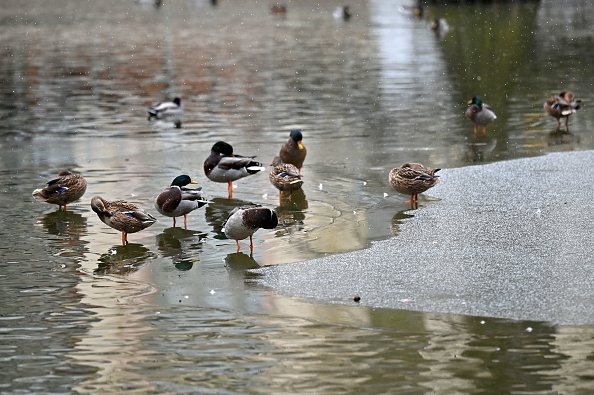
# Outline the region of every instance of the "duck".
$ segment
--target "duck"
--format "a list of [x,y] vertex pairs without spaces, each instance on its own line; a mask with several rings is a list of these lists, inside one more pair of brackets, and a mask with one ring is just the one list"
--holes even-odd
[[295,129],[290,131],[289,138],[286,143],[282,146],[279,152],[279,156],[280,160],[284,163],[289,164],[296,166],[300,173],[304,161],[307,154],[307,148],[302,144],[303,137],[302,133],[299,129]]
[[210,154],[204,162],[204,171],[207,178],[212,181],[222,183],[228,183],[228,190],[229,198],[232,199],[233,187],[233,181],[255,174],[265,169],[260,162],[254,161],[255,156],[247,157],[233,154],[233,147],[229,144],[223,141],[218,141],[212,146]]
[[138,206],[123,200],[118,200],[110,202],[99,196],[94,196],[91,201],[91,208],[98,216],[101,221],[110,227],[121,232],[122,232],[122,242],[124,245],[128,244],[127,238],[127,234],[131,233],[135,233],[145,229],[157,222],[156,218]]
[[181,112],[181,99],[178,97],[176,97],[171,101],[162,102],[152,106],[147,109],[148,115],[148,119],[155,118],[160,118],[168,115],[177,114]]
[[185,188],[189,184],[199,184],[188,175],[179,175],[173,179],[171,185],[159,194],[155,200],[155,209],[162,215],[173,218],[173,225],[175,228],[176,222],[176,218],[183,215],[184,219],[184,228],[187,228],[187,214],[209,203],[204,199],[201,192],[202,188]]
[[343,19],[341,20],[347,21],[352,17],[353,13],[352,9],[349,5],[346,5],[342,6],[336,7],[333,13],[334,18],[339,19]]
[[446,19],[442,18],[434,18],[430,25],[432,30],[436,33],[445,33],[449,30],[449,26]]
[[32,196],[37,200],[52,204],[57,204],[60,209],[66,210],[68,204],[81,198],[86,191],[87,186],[87,182],[83,176],[65,169],[59,173],[57,178],[51,180],[46,183],[45,187],[36,189],[32,192]]
[[246,205],[237,207],[231,211],[223,226],[223,232],[227,238],[235,240],[237,245],[237,252],[240,252],[240,247],[239,240],[243,240],[249,237],[250,241],[250,251],[254,248],[252,236],[259,229],[274,229],[278,224],[278,217],[274,210],[256,205]]
[[475,96],[468,102],[468,106],[465,112],[466,117],[474,124],[474,133],[476,137],[479,125],[483,127],[483,134],[487,135],[486,134],[486,126],[497,118],[495,113],[492,108],[488,105],[482,102],[482,100],[479,96]]
[[279,200],[282,200],[282,193],[286,192],[290,193],[301,188],[303,184],[302,176],[300,174],[297,167],[291,164],[282,162],[278,156],[273,159],[271,166],[274,166],[269,174],[269,179],[272,185],[279,190]]
[[287,11],[287,7],[283,4],[275,3],[277,4],[272,5],[270,9],[271,14],[281,15],[285,15]]
[[418,194],[422,193],[439,183],[439,177],[435,173],[442,169],[436,168],[428,168],[421,164],[408,162],[399,167],[392,169],[389,174],[389,183],[399,193],[410,195],[410,203],[412,204],[417,202],[418,198]]
[[568,126],[569,116],[577,111],[580,107],[581,100],[575,98],[573,93],[568,90],[564,90],[557,96],[552,96],[547,99],[544,104],[544,108],[546,112],[557,120],[557,130],[559,130],[561,124],[560,119],[564,117],[565,119],[566,130],[568,131]]

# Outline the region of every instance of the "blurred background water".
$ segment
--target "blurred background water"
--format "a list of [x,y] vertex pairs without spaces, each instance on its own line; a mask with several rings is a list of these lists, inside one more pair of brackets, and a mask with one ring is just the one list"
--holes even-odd
[[[311,303],[284,297],[257,285],[249,269],[265,265],[289,264],[329,254],[365,248],[371,241],[397,236],[399,223],[414,214],[387,182],[388,170],[410,160],[436,167],[457,167],[559,151],[593,149],[594,115],[588,110],[593,97],[592,4],[581,0],[469,5],[430,5],[421,18],[414,17],[411,1],[368,0],[351,4],[355,15],[347,22],[331,17],[339,2],[287,1],[287,15],[270,15],[270,2],[256,1],[170,0],[157,7],[131,1],[6,1],[0,16],[0,148],[2,195],[0,322],[1,393],[420,393],[577,393],[591,390],[592,328],[374,309]],[[208,182],[201,167],[215,141],[226,140],[242,155],[255,155],[267,165],[295,127],[301,129],[309,152],[303,170],[304,192],[281,204],[265,173],[237,181],[233,201],[227,198],[226,185]],[[129,238],[130,244],[122,247],[118,233],[102,224],[90,209],[91,196],[134,201],[154,214],[153,199],[176,176],[185,172],[199,181],[211,203],[188,216],[188,229],[172,226],[172,220],[158,215],[159,223]],[[249,201],[276,209],[282,222],[276,230],[256,233],[254,254],[239,252],[221,233],[222,222],[231,208]],[[83,173],[89,184],[86,195],[66,212],[32,200],[31,192],[65,168]],[[556,121],[542,112],[545,97],[571,88],[582,101],[582,109],[570,119],[569,132],[556,131]],[[471,124],[463,115],[468,99],[478,94],[495,109],[498,117],[485,135],[474,136]],[[179,120],[146,121],[147,106],[179,95],[184,111]],[[428,27],[435,16],[448,19],[449,31],[437,34]],[[419,206],[432,203],[429,191]]]

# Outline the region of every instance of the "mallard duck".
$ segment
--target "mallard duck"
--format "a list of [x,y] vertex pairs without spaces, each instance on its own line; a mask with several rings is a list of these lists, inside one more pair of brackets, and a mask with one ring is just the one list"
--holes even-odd
[[496,115],[490,106],[482,102],[481,98],[475,95],[468,103],[469,105],[465,112],[466,117],[473,122],[474,126],[474,133],[476,137],[479,125],[483,127],[483,133],[486,134],[486,126],[497,118]]
[[278,218],[274,210],[258,206],[242,206],[236,208],[231,211],[227,219],[223,225],[223,231],[227,238],[235,240],[237,244],[237,251],[241,251],[239,241],[250,237],[250,250],[254,249],[252,236],[259,228],[268,229],[274,229],[278,224]]
[[91,208],[98,216],[101,221],[112,228],[122,232],[122,243],[127,245],[127,234],[140,231],[154,224],[157,220],[156,218],[136,205],[123,200],[118,200],[109,202],[98,196],[94,196],[91,201]]
[[340,6],[336,8],[333,12],[333,16],[337,19],[341,19],[347,21],[352,17],[353,13],[353,12],[350,6],[346,5],[342,6]]
[[446,19],[442,18],[434,18],[434,19],[431,24],[431,28],[434,32],[439,33],[444,33],[448,31],[449,30],[449,26]]
[[397,192],[411,196],[410,203],[415,203],[418,199],[418,194],[422,193],[435,185],[439,182],[439,176],[434,174],[441,169],[435,169],[429,168],[417,163],[405,163],[399,167],[391,170],[389,174],[389,183]]
[[291,164],[297,167],[300,173],[304,161],[307,154],[307,150],[302,142],[303,136],[300,130],[295,129],[290,132],[288,141],[281,147],[279,154],[280,160],[284,163]]
[[149,121],[152,117],[158,118],[165,116],[175,114],[179,114],[181,111],[181,101],[179,97],[175,97],[172,101],[162,102],[150,107],[147,109]]
[[232,198],[233,185],[233,181],[255,174],[265,169],[259,162],[252,160],[256,156],[246,157],[239,155],[234,155],[232,146],[226,142],[220,141],[213,145],[209,157],[205,160],[204,165],[205,175],[212,181],[222,183],[228,183],[228,190],[229,198]]
[[289,193],[302,187],[303,181],[296,166],[286,163],[282,163],[281,158],[276,156],[271,164],[273,167],[269,175],[269,179],[273,186],[274,186],[278,189],[280,194],[279,198],[282,199],[282,192],[289,192]]
[[176,218],[183,215],[184,219],[184,227],[187,227],[187,214],[194,210],[200,208],[209,202],[202,197],[201,188],[185,188],[189,184],[198,184],[187,175],[180,175],[173,180],[170,186],[158,195],[155,201],[155,209],[161,214],[169,217],[173,217],[173,226],[176,226]]
[[548,114],[557,119],[557,129],[560,129],[560,118],[565,117],[565,123],[567,131],[568,127],[569,116],[574,113],[579,109],[581,100],[576,99],[571,91],[567,90],[561,92],[558,96],[552,96],[547,99],[544,104],[544,108]]
[[61,210],[62,206],[65,211],[68,204],[82,197],[86,191],[87,183],[83,176],[66,170],[59,173],[58,178],[48,181],[44,188],[35,189],[31,195],[37,200],[58,205]]

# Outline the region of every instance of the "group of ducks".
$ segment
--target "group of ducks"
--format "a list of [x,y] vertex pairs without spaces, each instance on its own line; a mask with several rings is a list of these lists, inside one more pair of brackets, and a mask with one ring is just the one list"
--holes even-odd
[[[580,107],[581,100],[575,98],[574,94],[569,90],[565,90],[556,96],[551,96],[546,99],[543,106],[546,112],[557,120],[557,130],[560,130],[561,124],[561,118],[565,118],[566,131],[569,131],[568,124],[570,115],[576,112]],[[475,96],[469,101],[465,114],[468,119],[474,124],[474,134],[477,135],[479,127],[483,126],[483,134],[486,134],[486,126],[497,118],[493,109],[488,105],[482,102],[481,97]]]
[[[219,141],[213,145],[210,154],[204,163],[205,174],[211,181],[228,184],[229,199],[233,197],[233,181],[255,174],[266,169],[255,158],[234,154],[232,146],[224,141]],[[157,221],[155,217],[137,205],[123,200],[109,201],[99,196],[94,196],[91,201],[91,207],[101,221],[110,227],[121,232],[122,244],[128,244],[127,235],[147,228]],[[301,168],[308,152],[302,142],[303,136],[300,130],[291,130],[288,140],[282,147],[272,163],[273,168],[269,175],[270,182],[278,189],[281,199],[283,192],[290,193],[302,187]],[[155,208],[160,214],[173,218],[173,227],[176,223],[176,217],[184,216],[184,227],[187,227],[187,214],[209,203],[202,195],[202,188],[188,188],[189,184],[198,184],[187,175],[181,175],[174,178],[170,186],[160,193],[155,200]],[[258,229],[273,229],[279,224],[275,210],[255,205],[237,207],[230,212],[223,226],[223,232],[228,238],[236,241],[238,252],[240,248],[239,240],[250,238],[250,250],[254,248],[252,236]],[[82,175],[65,170],[59,173],[57,178],[50,180],[43,188],[35,189],[32,194],[35,199],[57,205],[65,210],[68,204],[81,198],[86,191],[87,182]],[[149,113],[156,107],[150,107]],[[160,115],[158,110],[154,116]]]
[[[234,153],[231,145],[223,141],[218,141],[212,146],[210,154],[204,162],[204,173],[210,181],[228,184],[229,199],[233,194],[233,182],[266,169],[260,162],[254,160],[255,156],[243,156]],[[300,129],[290,131],[289,138],[272,162],[268,180],[279,190],[279,197],[282,201],[283,192],[289,194],[303,186],[301,171],[307,152]],[[108,201],[96,195],[91,201],[91,207],[103,223],[122,233],[122,243],[127,245],[127,234],[143,230],[155,223],[157,219],[140,207],[124,200]],[[187,214],[209,203],[203,196],[200,188],[188,188],[189,184],[198,184],[187,175],[180,175],[173,180],[170,186],[158,195],[155,201],[155,208],[160,214],[173,218],[173,226],[176,226],[176,217],[184,216],[184,227],[187,227]],[[237,207],[230,212],[223,226],[223,231],[227,238],[235,240],[239,252],[240,248],[239,240],[250,239],[250,249],[254,250],[252,235],[259,229],[273,229],[279,224],[275,210],[255,205]],[[417,163],[406,163],[389,171],[388,181],[397,192],[408,195],[412,207],[418,202],[418,195],[439,183],[438,168],[429,168]],[[42,188],[34,190],[32,195],[35,199],[58,205],[66,210],[68,204],[81,198],[86,191],[87,183],[83,176],[69,171],[62,171],[57,178],[50,181]],[[571,91],[565,90],[558,95],[549,97],[544,104],[544,109],[557,120],[558,129],[561,124],[561,118],[565,118],[566,129],[570,115],[580,108],[580,100],[576,99]],[[464,114],[474,125],[474,134],[482,126],[485,134],[487,125],[496,119],[495,112],[476,95],[470,102]],[[176,98],[170,102],[160,103],[148,109],[149,119],[178,113],[181,109],[181,100]]]

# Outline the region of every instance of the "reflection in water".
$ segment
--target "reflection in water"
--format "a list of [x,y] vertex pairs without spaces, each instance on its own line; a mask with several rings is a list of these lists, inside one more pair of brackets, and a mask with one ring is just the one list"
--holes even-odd
[[49,234],[60,236],[67,236],[73,239],[79,240],[81,237],[87,233],[87,220],[80,213],[71,211],[58,210],[44,215],[38,221]]
[[566,146],[571,149],[575,148],[575,145],[579,144],[579,136],[567,131],[557,129],[549,132],[547,142],[549,147],[558,146]]
[[176,227],[172,227],[164,230],[163,232],[156,236],[157,246],[158,249],[164,257],[171,258],[175,267],[179,270],[185,271],[191,269],[195,263],[199,262],[199,256],[203,247],[203,242],[207,235],[203,233]]
[[400,231],[400,226],[405,219],[411,218],[414,216],[410,214],[406,214],[411,211],[409,210],[401,210],[403,211],[398,211],[392,218],[391,222],[390,223],[390,231],[393,235],[397,235]]
[[486,157],[487,159],[490,153],[496,148],[497,144],[497,139],[489,137],[482,137],[478,136],[480,137],[476,137],[467,144],[466,158],[468,163],[484,162]]
[[260,266],[253,258],[253,256],[241,252],[237,252],[228,254],[225,258],[225,265],[228,269],[236,271],[245,271],[251,269],[259,268]]
[[150,260],[155,258],[156,254],[152,252],[142,244],[129,243],[125,245],[115,245],[106,253],[102,254],[98,259],[98,266],[94,271],[95,274],[102,274],[100,275],[111,274],[126,275],[136,271]]

